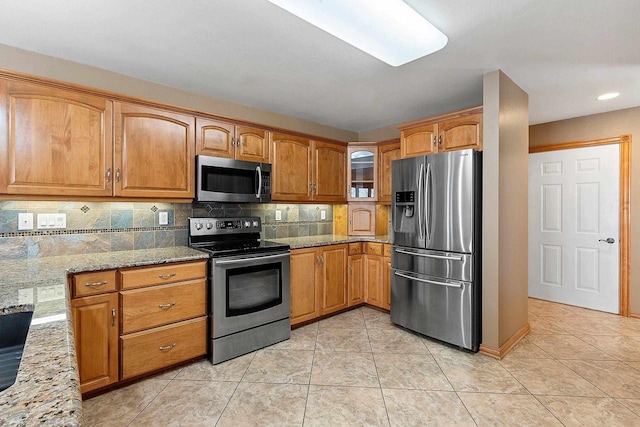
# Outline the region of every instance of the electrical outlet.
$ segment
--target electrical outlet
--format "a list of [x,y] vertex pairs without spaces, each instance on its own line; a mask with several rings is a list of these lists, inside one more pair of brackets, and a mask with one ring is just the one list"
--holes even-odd
[[32,230],[33,228],[33,213],[19,213],[18,216],[18,230]]
[[159,212],[159,225],[168,225],[168,212],[164,211],[163,212]]
[[33,288],[24,288],[18,290],[18,304],[33,304],[34,302],[34,295]]
[[276,210],[275,213],[275,217],[276,221],[281,221],[282,219],[282,211],[280,210]]
[[325,220],[326,218],[326,210],[321,210],[321,220]]

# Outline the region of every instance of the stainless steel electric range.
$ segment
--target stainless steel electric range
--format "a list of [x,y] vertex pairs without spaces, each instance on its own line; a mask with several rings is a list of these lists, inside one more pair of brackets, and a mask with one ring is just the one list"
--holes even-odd
[[260,239],[261,222],[259,217],[228,218],[189,218],[189,246],[211,253],[209,284],[209,306],[211,347],[209,352],[212,363],[216,364],[290,338],[290,246]]

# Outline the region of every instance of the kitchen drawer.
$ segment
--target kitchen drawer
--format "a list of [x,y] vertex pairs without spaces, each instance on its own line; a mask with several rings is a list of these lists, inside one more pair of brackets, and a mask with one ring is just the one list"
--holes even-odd
[[378,255],[382,256],[383,252],[383,243],[367,242],[365,244],[365,250],[367,254]]
[[75,274],[72,281],[73,287],[73,297],[80,297],[114,291],[116,290],[116,270],[107,270],[103,271],[99,271]]
[[391,257],[392,245],[388,244],[384,244],[383,251],[383,256],[386,257]]
[[362,252],[362,244],[359,242],[355,242],[357,243],[349,243],[349,250],[348,254],[350,255],[354,255],[361,254]]
[[192,318],[206,314],[206,279],[197,279],[190,281],[131,290],[121,292],[122,324],[122,333],[124,334]]
[[201,262],[181,263],[166,264],[149,267],[137,267],[119,270],[122,289],[132,289],[160,284],[176,282],[206,277],[206,260]]
[[126,379],[149,372],[206,354],[206,317],[196,318],[175,324],[159,327],[149,330],[121,336],[120,340],[121,344],[122,363],[121,367],[122,379]]

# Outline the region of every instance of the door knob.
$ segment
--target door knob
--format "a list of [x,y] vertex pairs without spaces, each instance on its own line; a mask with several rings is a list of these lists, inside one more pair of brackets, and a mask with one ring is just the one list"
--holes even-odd
[[612,238],[609,238],[605,239],[599,239],[600,242],[605,242],[609,244],[612,244],[616,241]]

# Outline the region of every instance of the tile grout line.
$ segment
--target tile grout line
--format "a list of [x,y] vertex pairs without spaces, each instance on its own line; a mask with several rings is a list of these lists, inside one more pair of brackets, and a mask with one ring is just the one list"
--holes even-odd
[[305,407],[303,413],[302,423],[302,427],[304,427],[306,416],[307,407],[309,402],[309,398],[311,385],[311,381],[313,373],[313,369],[314,365],[316,352],[317,342],[319,330],[319,322],[315,322],[316,327],[314,343],[313,355],[311,365],[311,369],[309,377],[309,383],[307,389],[307,393],[305,403]]
[[[144,410],[146,410],[159,395],[172,383],[175,378],[175,377],[170,380],[167,383],[143,408],[139,411],[129,423],[127,423],[127,426],[131,426],[134,422]],[[178,375],[177,373],[176,376]]]
[[380,379],[380,375],[377,366],[375,354],[373,351],[373,348],[371,344],[371,340],[369,334],[369,328],[367,325],[366,319],[364,319],[364,314],[361,310],[361,313],[365,327],[365,331],[367,335],[367,339],[370,347],[373,361],[375,372],[376,370],[376,379],[377,379],[380,392],[383,402],[386,418],[391,427],[391,421],[390,421],[388,409],[384,393],[382,387]]
[[247,365],[243,374],[239,381],[238,381],[234,390],[224,407],[214,425],[214,427],[217,426],[225,412],[229,404],[235,395],[239,386],[244,378],[252,362],[254,361],[256,352],[253,352],[253,356],[251,360]]

